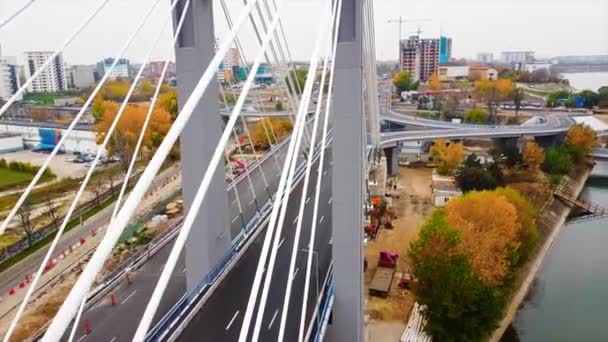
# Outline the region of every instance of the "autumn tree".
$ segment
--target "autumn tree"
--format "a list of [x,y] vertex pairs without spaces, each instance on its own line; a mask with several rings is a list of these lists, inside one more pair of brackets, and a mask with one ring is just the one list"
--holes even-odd
[[501,317],[503,308],[506,302],[500,287],[485,284],[473,270],[467,253],[462,251],[460,247],[461,236],[459,231],[448,226],[444,209],[437,209],[424,223],[417,239],[410,244],[409,253],[412,260],[413,270],[420,283],[416,291],[416,299],[420,304],[425,306],[425,315],[427,319],[425,330],[435,341],[478,341],[487,336]]
[[97,207],[100,207],[101,203],[101,196],[103,193],[104,187],[103,180],[101,179],[97,179],[90,182],[90,188],[94,195],[95,202]]
[[434,91],[440,91],[442,87],[442,86],[441,82],[437,73],[433,73],[430,77],[428,83],[430,89]]
[[412,78],[410,73],[406,71],[401,71],[397,73],[396,73],[393,79],[393,84],[398,91],[400,93],[404,91],[414,90],[418,87],[416,83]]
[[527,141],[522,150],[522,159],[525,166],[532,170],[538,170],[543,163],[545,154],[544,153],[544,149],[537,144],[538,143],[531,141]]
[[293,127],[292,123],[288,119],[270,118],[264,118],[258,121],[257,121],[254,127],[250,132],[253,145],[266,150],[271,144],[275,144],[292,131]]
[[477,97],[485,102],[490,117],[496,119],[496,109],[499,102],[507,99],[511,95],[513,88],[513,84],[511,80],[507,79],[501,79],[495,80],[483,79],[475,82],[475,93]]
[[44,196],[45,208],[45,214],[49,219],[52,226],[56,229],[60,226],[58,224],[58,220],[57,211],[58,205],[55,205],[55,204],[49,195],[48,194]]
[[[148,111],[148,107],[141,105],[128,105],[125,109],[108,144],[108,154],[120,156],[123,167],[127,169],[133,154]],[[143,144],[144,148],[153,149],[159,145],[171,126],[171,118],[169,113],[162,109],[158,108],[152,111],[151,117],[147,128],[144,135]],[[97,142],[100,143],[104,140],[105,136],[116,116],[118,109],[117,103],[105,101],[104,106],[104,113],[101,119],[93,127],[97,137]]]
[[567,133],[566,144],[571,152],[572,157],[576,160],[581,160],[585,158],[593,149],[597,143],[597,136],[594,130],[590,126],[581,123],[571,126]]
[[490,191],[482,191],[480,192],[470,192],[462,197],[453,199],[446,205],[446,221],[449,226],[460,232],[460,240],[459,249],[469,254],[471,267],[484,283],[494,285],[502,283],[511,268],[509,251],[512,247],[516,250],[519,245],[518,237],[521,229],[521,224],[518,220],[516,207],[502,196]]
[[27,238],[29,247],[33,242],[34,235],[35,229],[35,224],[31,220],[32,208],[27,199],[18,210],[19,222],[20,233]]
[[178,114],[178,110],[177,93],[175,90],[170,90],[160,94],[158,97],[156,107],[161,109],[171,114],[171,121],[174,121]]
[[520,266],[528,259],[535,247],[540,235],[537,222],[538,215],[539,211],[529,200],[518,191],[509,187],[503,187],[495,189],[494,193],[505,198],[508,201],[516,208],[518,222],[522,226],[516,238],[519,244],[519,248],[515,249],[511,247],[509,259],[512,266]]
[[104,87],[104,99],[117,102],[124,100],[131,86],[131,82],[124,80],[115,80],[113,81],[108,81]]
[[449,142],[442,139],[436,139],[430,150],[431,155],[434,157],[438,165],[437,172],[442,175],[450,175],[453,173],[463,160],[464,156],[464,145],[461,143]]

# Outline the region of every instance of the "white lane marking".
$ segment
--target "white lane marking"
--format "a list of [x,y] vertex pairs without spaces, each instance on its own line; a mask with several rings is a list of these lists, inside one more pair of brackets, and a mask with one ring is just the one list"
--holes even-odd
[[185,273],[187,270],[187,268],[184,268],[182,272]]
[[269,330],[270,330],[275,320],[279,310],[277,309],[274,314],[269,324],[268,329]]
[[249,203],[249,205],[253,204],[255,202],[255,198],[253,198]]
[[280,242],[278,246],[278,248],[282,248],[281,247],[284,242],[285,238],[283,238]]
[[293,219],[293,223],[294,225],[297,221],[299,217],[300,216],[296,216],[294,220]]
[[332,164],[334,163],[332,159],[330,162],[330,165],[334,165]]
[[138,290],[135,290],[125,298],[121,303],[121,304],[125,304],[137,291]]
[[87,337],[86,333],[85,335],[82,335],[77,341],[77,342],[81,342],[83,340]]
[[330,237],[329,242],[330,245],[332,245],[333,241],[333,237],[334,236]]
[[323,217],[322,215],[319,221],[319,223],[322,223],[324,219],[324,215]]
[[292,278],[295,279],[296,276],[299,270],[299,268],[295,268],[297,269],[295,270]]
[[240,217],[238,215],[233,218],[232,223],[233,223]]
[[329,201],[328,199],[328,204],[331,204],[333,201],[333,197],[330,197]]
[[226,331],[230,329],[231,326],[234,322],[236,318],[240,312],[240,310],[237,310],[228,324],[225,329]]
[[112,338],[109,342],[113,342],[118,338],[116,336]]
[[327,170],[326,169],[323,173],[323,177],[324,176],[327,174]]
[[304,203],[308,204],[310,200],[310,195],[306,200],[306,202]]

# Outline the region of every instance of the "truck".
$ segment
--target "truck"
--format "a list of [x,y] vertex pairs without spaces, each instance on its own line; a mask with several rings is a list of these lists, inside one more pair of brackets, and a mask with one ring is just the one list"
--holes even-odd
[[390,289],[396,270],[398,257],[397,253],[389,251],[381,251],[380,253],[376,271],[369,286],[369,291],[370,295],[382,297],[384,298],[388,296]]

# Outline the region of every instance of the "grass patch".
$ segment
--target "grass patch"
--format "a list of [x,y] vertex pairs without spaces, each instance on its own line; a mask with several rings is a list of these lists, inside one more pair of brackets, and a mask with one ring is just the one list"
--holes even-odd
[[11,246],[16,243],[22,239],[22,237],[17,234],[9,233],[0,236],[0,249],[3,249]]
[[[34,205],[44,202],[47,198],[51,198],[51,199],[59,197],[74,190],[79,184],[79,179],[64,178],[56,182],[33,190],[28,197],[29,204]],[[4,196],[0,198],[0,211],[11,210],[21,195],[20,193]]]
[[19,172],[4,168],[0,168],[0,191],[8,190],[13,187],[20,186],[20,185],[29,183],[34,176],[28,173]]

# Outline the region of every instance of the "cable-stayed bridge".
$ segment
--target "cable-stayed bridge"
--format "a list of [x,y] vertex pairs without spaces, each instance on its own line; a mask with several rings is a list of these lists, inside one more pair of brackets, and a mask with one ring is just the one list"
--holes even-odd
[[[441,138],[547,136],[563,134],[573,122],[566,118],[530,126],[496,127],[442,123],[401,116],[391,111],[377,90],[373,12],[372,0],[333,0],[319,5],[317,20],[308,29],[314,37],[305,83],[297,79],[289,45],[298,44],[287,39],[281,14],[290,2],[283,0],[246,0],[237,12],[231,12],[224,0],[172,0],[150,48],[95,157],[64,219],[4,337],[5,342],[11,338],[70,219],[142,76],[154,48],[165,31],[172,31],[172,41],[133,155],[138,156],[173,53],[176,59],[179,114],[130,193],[124,182],[103,238],[41,339],[45,341],[69,340],[154,341],[166,340],[195,341],[306,340],[363,341],[363,228],[367,172],[384,148],[391,148],[403,141]],[[121,289],[123,305],[116,308],[95,304],[92,300],[100,289],[94,286],[104,264],[178,138],[180,143],[184,199],[187,212],[182,222],[133,273],[135,287]],[[226,180],[226,168],[230,168],[229,144],[243,153],[242,136],[251,141],[247,120],[249,116],[272,117],[285,115],[294,127],[290,135],[281,141],[270,125],[264,129],[271,147],[263,152],[252,147],[255,158],[236,179]],[[132,33],[125,37],[108,72],[103,76],[39,171],[2,224],[0,234],[5,231],[69,135],[142,30],[159,7],[160,0],[152,0],[142,10],[145,14]],[[287,100],[285,114],[261,109],[262,99],[253,87],[257,71],[263,62],[276,67],[279,89]],[[217,74],[226,52],[233,47],[239,51],[240,64],[248,66],[248,75],[233,105],[228,105],[226,93],[231,81],[220,83]],[[99,15],[112,15],[103,11],[112,0],[94,1],[90,12],[38,71],[0,109],[0,117],[67,46]],[[380,133],[381,119],[428,129]],[[17,25],[20,14],[36,3],[32,0],[0,21],[0,32],[5,25]],[[252,30],[257,49],[251,54],[243,49],[242,32]],[[229,29],[217,41],[214,22],[222,20]],[[82,333],[82,321],[98,322],[92,332]],[[134,156],[124,177],[131,177],[137,160]],[[253,113],[246,107],[259,107]]]

